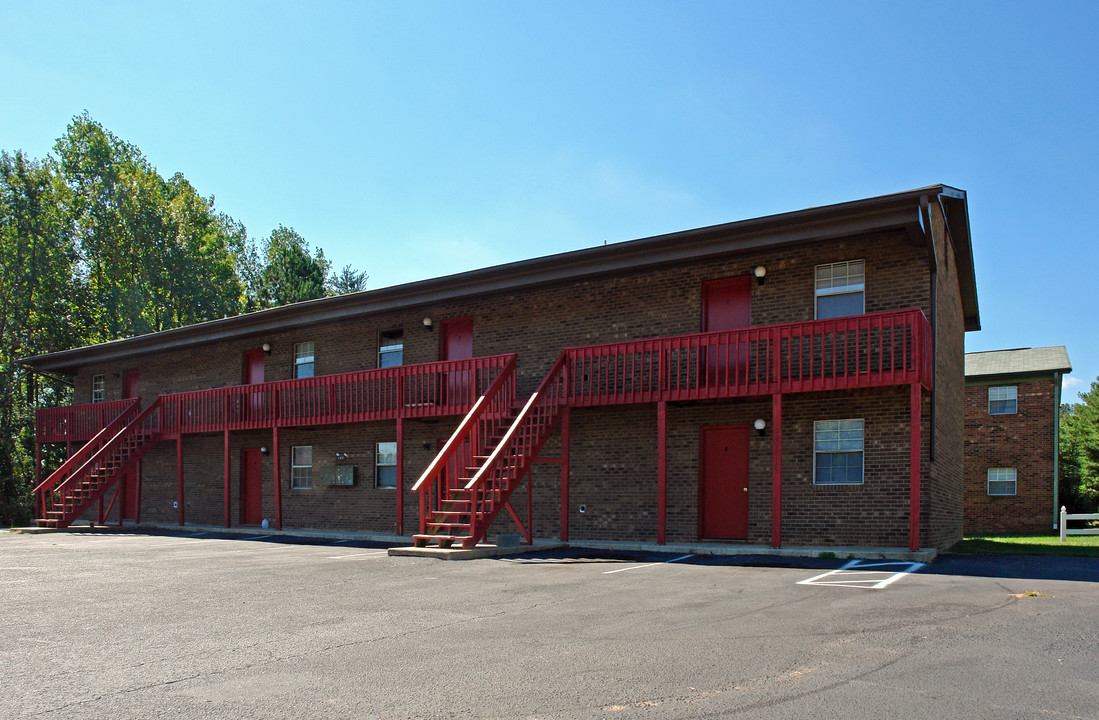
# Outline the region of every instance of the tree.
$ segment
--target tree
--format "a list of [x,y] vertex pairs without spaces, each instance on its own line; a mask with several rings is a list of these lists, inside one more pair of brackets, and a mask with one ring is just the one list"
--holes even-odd
[[1062,405],[1060,415],[1059,470],[1061,493],[1065,504],[1079,512],[1092,512],[1099,504],[1099,379],[1096,379],[1087,392],[1080,394],[1080,403]]
[[263,265],[254,273],[255,283],[250,292],[249,309],[264,309],[301,301],[325,297],[325,282],[330,266],[322,250],[318,248],[314,257],[311,253],[308,245],[302,236],[293,229],[280,225],[265,242],[263,252]]
[[333,274],[329,281],[328,292],[329,295],[341,295],[361,291],[366,289],[366,283],[368,276],[366,272],[356,272],[349,263],[344,266],[338,274]]

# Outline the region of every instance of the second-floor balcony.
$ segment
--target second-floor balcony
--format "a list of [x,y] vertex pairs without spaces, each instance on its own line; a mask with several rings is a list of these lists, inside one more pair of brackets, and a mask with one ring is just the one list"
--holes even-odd
[[[921,310],[911,309],[832,319],[567,348],[562,353],[557,391],[563,404],[579,407],[663,401],[684,401],[919,384],[929,390],[933,385],[931,327]],[[229,386],[159,396],[156,423],[158,434],[169,438],[180,434],[349,423],[408,418],[444,417],[465,414],[501,373],[511,374],[506,391],[514,401],[517,355],[509,354],[236,386]],[[37,442],[85,442],[135,401],[124,401],[38,409],[36,417]]]

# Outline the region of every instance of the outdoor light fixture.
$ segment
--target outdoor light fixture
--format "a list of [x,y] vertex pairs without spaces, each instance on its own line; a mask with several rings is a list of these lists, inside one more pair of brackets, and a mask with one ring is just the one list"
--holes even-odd
[[761,418],[759,418],[754,421],[753,425],[756,430],[759,436],[763,436],[767,424],[765,420]]
[[337,461],[342,460],[347,460],[350,455],[346,452],[335,452],[335,458]]
[[761,265],[754,268],[753,273],[759,285],[763,285],[765,281],[767,269]]
[[425,317],[422,322],[426,329],[431,330],[433,325],[432,319],[429,317]]
[[265,343],[262,345],[262,349],[265,355],[270,355],[271,351],[271,347],[270,343]]
[[431,441],[427,440],[423,440],[422,445],[424,450],[431,450],[432,446],[432,445]]
[[267,447],[262,447],[261,446],[260,451],[262,455],[266,455],[268,454],[268,450]]

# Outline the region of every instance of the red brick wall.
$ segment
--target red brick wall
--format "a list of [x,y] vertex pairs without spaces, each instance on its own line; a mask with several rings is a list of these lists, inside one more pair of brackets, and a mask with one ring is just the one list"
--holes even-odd
[[[1015,385],[1017,389],[1017,414],[989,415],[988,410],[988,385],[968,385],[965,394],[965,533],[972,534],[1050,532],[1054,525],[1053,485],[1055,403],[1056,389],[1053,379],[1046,378],[1023,382],[1006,381],[1001,385]],[[1001,467],[1016,467],[1016,496],[989,496],[987,490],[987,469]]]

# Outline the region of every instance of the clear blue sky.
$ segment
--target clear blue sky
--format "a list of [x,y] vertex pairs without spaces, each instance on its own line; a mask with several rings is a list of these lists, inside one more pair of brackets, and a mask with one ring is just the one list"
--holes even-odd
[[922,2],[896,3],[632,2],[64,2],[9,0],[0,6],[0,148],[44,157],[72,117],[86,109],[115,134],[137,145],[164,176],[178,171],[259,239],[281,223],[295,228],[339,266],[349,263],[369,273],[372,288],[577,248],[895,192],[940,182],[968,191],[983,331],[967,335],[968,350],[1065,344],[1076,369],[1064,387],[1069,400],[1099,374],[1099,257],[1094,220],[1099,182],[1099,2]]

